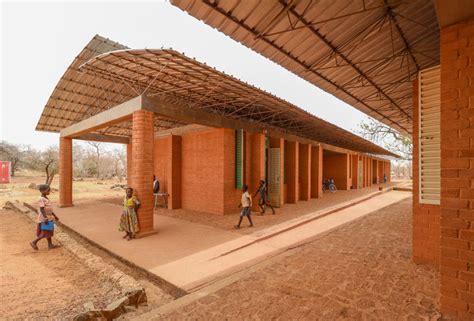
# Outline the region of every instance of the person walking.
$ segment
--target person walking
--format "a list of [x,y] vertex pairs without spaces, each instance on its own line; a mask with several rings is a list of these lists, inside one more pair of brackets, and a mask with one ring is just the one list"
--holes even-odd
[[265,181],[264,180],[260,180],[258,189],[256,191],[253,196],[255,198],[257,194],[261,195],[259,200],[258,205],[261,209],[261,215],[265,215],[266,206],[269,206],[272,211],[272,214],[275,215],[275,211],[271,204],[268,201],[268,189]]
[[238,224],[233,228],[239,229],[242,222],[243,217],[246,216],[249,221],[250,225],[250,227],[253,227],[253,223],[251,218],[251,214],[252,198],[248,191],[248,187],[246,184],[242,185],[242,193],[241,202],[238,207],[241,208],[240,216]]
[[52,243],[52,238],[54,234],[54,220],[58,221],[59,219],[55,214],[52,209],[52,205],[48,197],[50,193],[50,186],[46,184],[39,185],[39,190],[41,195],[38,201],[38,210],[37,223],[36,234],[37,238],[30,243],[32,248],[37,251],[38,249],[37,242],[46,237],[48,244],[48,249],[52,249],[58,247]]
[[123,209],[120,221],[119,227],[119,231],[124,231],[126,234],[122,237],[125,239],[130,240],[135,237],[135,235],[139,230],[138,221],[136,211],[139,208],[140,204],[139,200],[133,194],[133,188],[129,187],[126,190],[126,194],[123,201]]

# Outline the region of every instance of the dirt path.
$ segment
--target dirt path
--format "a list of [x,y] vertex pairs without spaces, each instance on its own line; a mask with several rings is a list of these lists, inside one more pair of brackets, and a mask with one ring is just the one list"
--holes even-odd
[[30,320],[67,318],[83,310],[82,305],[87,302],[92,302],[99,307],[111,302],[118,294],[112,284],[106,282],[98,283],[97,276],[93,273],[66,250],[62,248],[47,250],[47,241],[40,241],[38,252],[33,251],[28,243],[34,238],[35,230],[34,224],[23,215],[12,211],[0,210],[0,246],[1,250],[0,259],[0,318],[4,320]]
[[164,320],[227,320],[237,319],[260,320],[378,320],[390,321],[417,320],[438,320],[439,292],[439,273],[433,268],[414,264],[411,260],[411,200],[406,200],[380,210],[358,221],[348,224],[317,240],[293,250],[290,255],[283,256],[274,263],[220,290],[170,314],[163,317]]

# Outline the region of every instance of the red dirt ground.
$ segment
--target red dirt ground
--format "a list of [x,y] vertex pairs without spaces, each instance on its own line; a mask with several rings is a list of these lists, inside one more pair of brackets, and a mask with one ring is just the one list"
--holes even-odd
[[312,242],[293,250],[290,255],[283,256],[274,263],[240,280],[169,315],[164,316],[162,320],[181,320],[185,319],[208,320],[248,319],[257,320],[284,319],[313,320],[381,320],[387,321],[418,320],[442,320],[438,311],[439,303],[439,273],[433,268],[414,264],[411,259],[411,200],[406,200],[375,212],[360,220],[344,226]]

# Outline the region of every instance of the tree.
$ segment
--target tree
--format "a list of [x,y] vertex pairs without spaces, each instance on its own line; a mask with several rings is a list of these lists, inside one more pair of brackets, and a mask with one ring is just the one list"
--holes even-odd
[[118,179],[120,183],[121,182],[123,178],[126,166],[126,153],[125,148],[121,147],[123,148],[115,148],[112,153],[112,157],[114,162],[115,175]]
[[98,180],[100,176],[100,165],[101,157],[103,153],[103,144],[99,142],[89,141],[86,143],[93,148],[95,153],[96,161],[96,176]]
[[369,118],[367,120],[363,120],[359,125],[359,133],[365,138],[375,143],[383,145],[387,149],[393,152],[398,155],[404,160],[412,161],[412,152],[413,146],[410,138],[403,135],[394,129],[382,123]]
[[[404,173],[403,176],[411,176],[413,144],[410,138],[403,135],[396,130],[382,123],[370,118],[368,118],[360,123],[358,132],[365,138],[375,143],[382,145],[388,150],[400,156],[400,160],[395,161],[396,163],[394,167],[398,173]],[[409,174],[405,175],[407,171]]]
[[18,170],[27,154],[29,150],[29,146],[11,144],[5,141],[0,141],[0,159],[10,161],[11,163],[11,176],[14,176],[16,171]]
[[46,150],[42,151],[32,151],[29,156],[27,161],[30,168],[38,170],[44,171],[46,175],[45,184],[51,185],[55,175],[57,174],[58,168],[58,158],[59,154],[57,146],[49,146]]

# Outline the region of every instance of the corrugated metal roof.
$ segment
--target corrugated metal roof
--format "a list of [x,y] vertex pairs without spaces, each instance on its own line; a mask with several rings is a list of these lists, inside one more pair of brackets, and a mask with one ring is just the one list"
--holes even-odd
[[439,64],[439,30],[435,10],[431,0],[402,1],[398,0],[318,0],[225,0],[171,0],[171,3],[243,44],[360,110],[405,134],[411,134],[412,118],[412,83],[419,70]]
[[[106,47],[109,40],[96,36],[73,62],[59,82],[44,111],[37,128],[39,130],[58,131],[74,123],[142,94],[154,96],[184,108],[196,109],[276,129],[283,132],[304,138],[356,151],[378,154],[394,155],[384,149],[362,138],[312,115],[286,101],[274,96],[171,49],[127,49],[123,46],[119,47],[112,42]],[[131,125],[128,121],[99,131],[99,133],[120,136],[131,136]],[[180,120],[160,118],[155,122],[155,129],[160,130],[185,125]],[[110,51],[101,54],[97,48]]]

